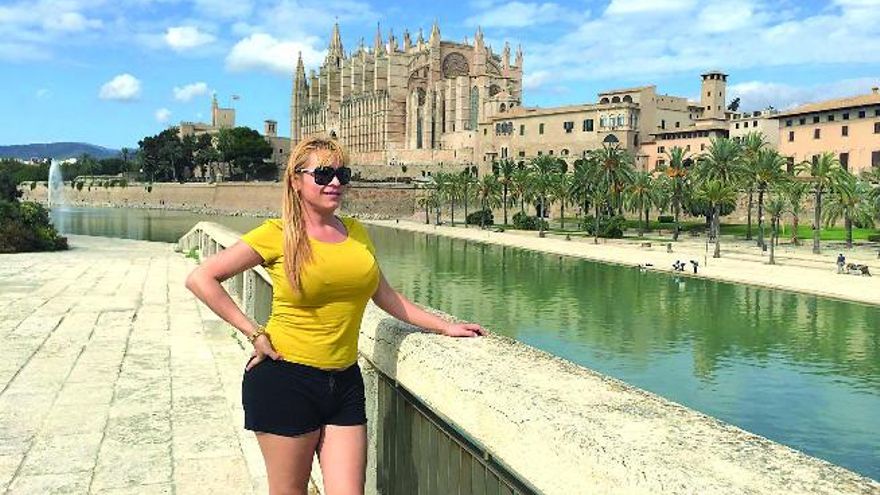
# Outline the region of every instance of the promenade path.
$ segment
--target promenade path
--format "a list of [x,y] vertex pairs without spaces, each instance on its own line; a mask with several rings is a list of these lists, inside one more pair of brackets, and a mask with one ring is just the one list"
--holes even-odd
[[196,263],[173,251],[171,244],[70,235],[71,251],[0,255],[0,493],[13,494],[230,494],[267,493],[263,462],[253,435],[243,429],[239,381],[247,353],[230,334],[232,328],[217,318],[185,289],[183,280]]

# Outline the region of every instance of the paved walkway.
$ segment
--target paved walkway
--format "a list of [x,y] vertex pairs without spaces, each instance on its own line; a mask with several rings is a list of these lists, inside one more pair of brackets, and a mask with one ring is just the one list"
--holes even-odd
[[229,494],[266,493],[264,467],[254,436],[241,428],[240,375],[247,354],[230,335],[231,328],[211,314],[183,287],[184,279],[195,263],[172,251],[171,244],[77,236],[69,236],[73,249],[67,252],[0,255],[0,494],[90,493],[111,494]]

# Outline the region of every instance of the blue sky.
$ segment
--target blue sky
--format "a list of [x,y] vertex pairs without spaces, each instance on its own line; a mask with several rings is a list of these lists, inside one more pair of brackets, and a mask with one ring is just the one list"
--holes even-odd
[[499,53],[505,40],[522,45],[525,55],[525,106],[548,106],[595,101],[597,91],[654,83],[661,93],[697,97],[700,71],[719,68],[729,73],[729,96],[740,96],[747,110],[771,105],[782,108],[814,100],[867,92],[880,82],[880,0],[781,1],[751,0],[625,0],[536,2],[483,0],[440,1],[292,0],[0,0],[0,144],[61,141],[82,141],[110,147],[135,146],[140,138],[183,120],[208,120],[212,91],[225,106],[236,93],[237,123],[262,130],[263,119],[277,119],[281,135],[289,135],[290,78],[298,51],[302,51],[308,69],[320,64],[334,20],[339,22],[346,51],[355,48],[362,36],[370,46],[379,22],[385,37],[391,28],[399,39],[404,30],[429,32],[433,21],[438,19],[444,39],[472,39],[477,25],[482,26],[488,43]]

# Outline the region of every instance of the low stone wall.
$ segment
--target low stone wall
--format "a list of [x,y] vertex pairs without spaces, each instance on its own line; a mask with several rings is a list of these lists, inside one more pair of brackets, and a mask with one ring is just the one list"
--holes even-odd
[[[745,431],[609,377],[498,335],[473,339],[455,339],[422,332],[391,317],[370,302],[365,313],[360,334],[359,347],[367,391],[369,454],[367,493],[376,493],[376,440],[381,434],[377,413],[377,372],[385,374],[475,441],[540,492],[546,494],[621,493],[776,494],[780,493],[863,494],[880,492],[878,482]],[[244,273],[242,282],[228,281],[226,286],[240,298],[243,309],[259,320],[271,297],[271,287],[267,290],[268,277],[259,267]],[[234,242],[239,234],[218,225],[202,221],[178,242],[183,252],[194,248],[207,255]],[[315,462],[312,479],[320,491],[320,471]]]
[[[66,185],[63,190],[67,203],[77,206],[100,206],[179,209],[218,213],[241,214],[276,215],[280,214],[282,184],[274,182],[227,182],[214,184],[200,183],[155,183],[151,185],[136,183],[123,187],[85,187],[80,190]],[[375,217],[409,217],[417,211],[416,199],[419,193],[412,185],[375,185],[367,183],[353,184],[346,194],[342,209],[344,213],[353,213]],[[41,182],[34,189],[23,187],[23,200],[46,203],[48,197],[47,183]]]

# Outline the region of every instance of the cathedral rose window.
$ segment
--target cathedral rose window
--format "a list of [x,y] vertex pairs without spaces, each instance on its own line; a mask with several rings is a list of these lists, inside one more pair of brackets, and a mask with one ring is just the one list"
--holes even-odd
[[469,65],[465,57],[459,53],[456,52],[448,54],[443,60],[442,65],[442,73],[444,78],[454,78],[460,76],[466,76],[470,74]]

